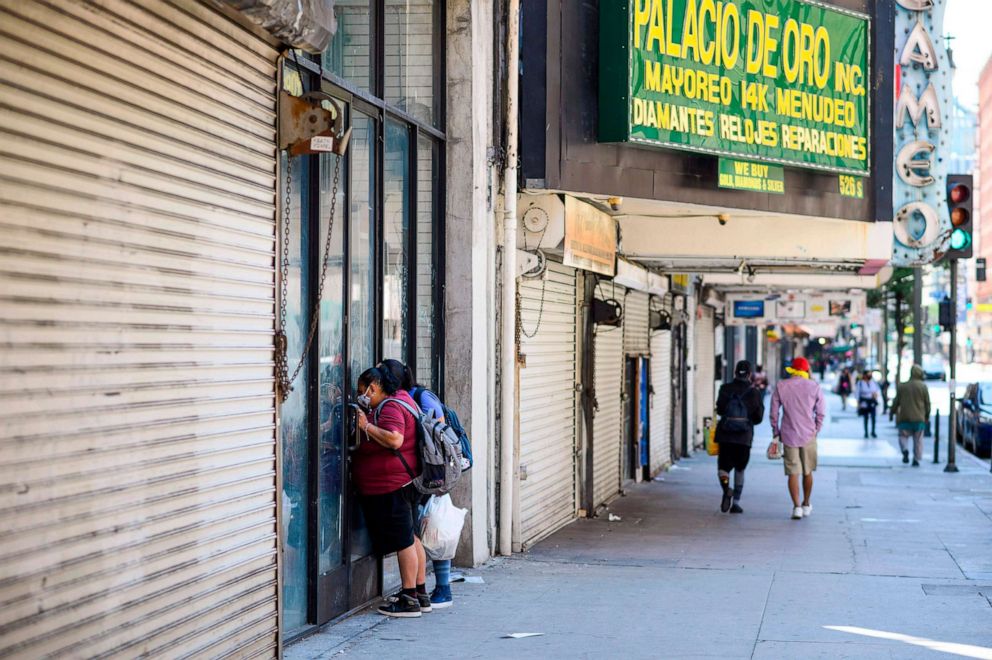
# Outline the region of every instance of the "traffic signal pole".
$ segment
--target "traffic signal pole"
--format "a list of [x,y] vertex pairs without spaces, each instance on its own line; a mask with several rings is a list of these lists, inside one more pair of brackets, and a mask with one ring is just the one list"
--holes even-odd
[[944,471],[954,473],[959,471],[955,463],[957,436],[956,385],[957,337],[957,299],[958,259],[950,259],[950,321],[950,336],[949,359],[950,363],[949,396],[950,405],[949,416],[949,432],[947,446],[948,459]]

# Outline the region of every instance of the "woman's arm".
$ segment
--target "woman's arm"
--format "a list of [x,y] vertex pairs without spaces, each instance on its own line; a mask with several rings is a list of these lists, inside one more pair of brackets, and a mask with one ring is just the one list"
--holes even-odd
[[359,411],[357,419],[358,426],[361,431],[365,432],[368,437],[385,448],[392,450],[397,450],[402,447],[404,440],[404,435],[396,431],[391,431],[380,428],[368,421],[367,417],[363,411]]

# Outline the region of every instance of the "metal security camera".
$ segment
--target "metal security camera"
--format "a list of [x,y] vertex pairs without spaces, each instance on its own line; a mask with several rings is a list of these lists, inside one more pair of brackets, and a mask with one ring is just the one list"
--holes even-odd
[[619,197],[610,197],[608,200],[609,205],[614,212],[620,212],[623,202],[623,198]]
[[718,222],[721,226],[725,226],[730,220],[730,214],[722,213],[717,215]]

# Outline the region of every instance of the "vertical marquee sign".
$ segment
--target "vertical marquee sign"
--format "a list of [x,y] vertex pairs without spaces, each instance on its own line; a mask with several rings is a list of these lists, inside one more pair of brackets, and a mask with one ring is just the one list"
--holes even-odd
[[600,40],[599,141],[621,142],[693,151],[862,176],[869,175],[869,18],[859,13],[800,0],[603,0],[600,4]]
[[896,102],[894,124],[895,166],[893,193],[896,212],[893,225],[894,235],[892,264],[899,266],[919,266],[937,261],[946,252],[952,228],[946,198],[946,165],[941,153],[948,141],[951,80],[952,76],[947,56],[941,40],[945,0],[896,0],[895,41],[895,88]]

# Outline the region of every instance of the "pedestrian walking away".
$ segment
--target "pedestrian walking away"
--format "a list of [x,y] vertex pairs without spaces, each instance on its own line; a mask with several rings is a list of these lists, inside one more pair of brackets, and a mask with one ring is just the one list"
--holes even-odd
[[931,413],[931,403],[928,389],[924,381],[924,370],[918,365],[912,365],[909,380],[898,385],[896,396],[891,406],[892,411],[896,418],[903,463],[909,463],[909,452],[908,448],[909,438],[913,437],[913,467],[917,467],[922,459],[923,445],[922,438]]
[[[718,463],[718,476],[722,491],[721,511],[741,514],[743,510],[740,505],[744,482],[744,474],[750,458],[754,426],[761,423],[764,414],[763,395],[759,389],[752,384],[752,369],[749,361],[741,360],[735,367],[733,380],[720,387],[716,408],[719,418],[716,429],[715,438],[719,446]],[[734,472],[734,486],[730,487],[730,471]]]
[[877,438],[876,429],[876,412],[881,393],[878,383],[872,379],[872,372],[866,369],[855,387],[855,393],[858,404],[858,414],[864,419],[864,438],[869,438],[869,421],[871,438]]
[[[822,428],[825,416],[826,404],[821,387],[810,378],[810,366],[806,358],[796,357],[786,371],[792,377],[778,382],[772,396],[769,415],[773,437],[783,445],[784,468],[793,505],[792,519],[802,519],[812,513],[811,496],[813,485],[813,474],[817,465],[817,437]],[[799,478],[802,474],[803,498],[800,502]]]

